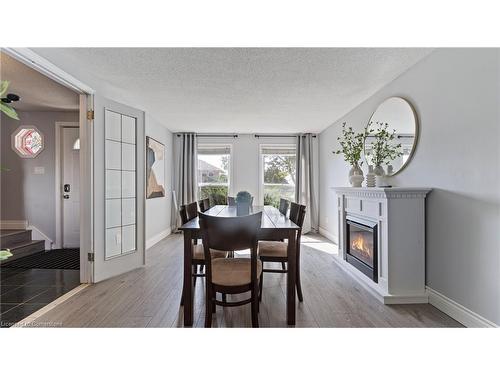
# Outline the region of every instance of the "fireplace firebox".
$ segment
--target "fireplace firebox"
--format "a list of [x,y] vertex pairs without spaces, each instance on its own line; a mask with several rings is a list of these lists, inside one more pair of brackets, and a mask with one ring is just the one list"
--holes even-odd
[[345,247],[346,261],[355,267],[375,282],[378,282],[378,253],[377,246],[378,242],[377,237],[377,224],[356,218],[350,217],[346,217],[346,236]]

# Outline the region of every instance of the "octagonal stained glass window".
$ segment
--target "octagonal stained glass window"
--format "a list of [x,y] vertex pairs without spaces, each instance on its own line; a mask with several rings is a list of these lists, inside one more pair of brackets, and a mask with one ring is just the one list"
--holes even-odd
[[35,158],[39,153],[43,151],[44,145],[44,139],[43,135],[36,127],[32,126],[20,126],[12,135],[12,148],[20,157],[25,158]]

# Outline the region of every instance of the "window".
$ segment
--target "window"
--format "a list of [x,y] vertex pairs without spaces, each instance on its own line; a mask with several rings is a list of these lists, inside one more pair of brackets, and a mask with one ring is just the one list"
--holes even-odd
[[271,205],[275,207],[279,206],[280,198],[284,198],[295,202],[296,150],[296,145],[261,145],[260,151],[261,155],[262,187],[262,195],[264,205]]
[[230,169],[231,149],[231,145],[211,145],[199,144],[197,149],[198,155],[198,193],[199,199],[209,198],[212,205],[219,204],[226,204],[230,183]]

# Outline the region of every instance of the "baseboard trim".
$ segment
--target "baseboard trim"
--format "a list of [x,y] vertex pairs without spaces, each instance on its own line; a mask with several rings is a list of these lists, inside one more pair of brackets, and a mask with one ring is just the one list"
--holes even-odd
[[338,236],[335,235],[325,229],[321,227],[319,227],[319,233],[323,236],[332,241],[333,243],[338,244]]
[[425,287],[429,296],[429,303],[438,309],[445,313],[465,326],[471,328],[498,328],[499,326],[455,301],[436,291],[429,287]]
[[171,229],[169,228],[157,234],[150,238],[146,241],[146,250],[150,248],[163,239],[167,237],[167,236],[171,234]]
[[26,230],[28,224],[27,220],[1,220],[0,223],[0,229],[9,230],[16,230],[14,229]]

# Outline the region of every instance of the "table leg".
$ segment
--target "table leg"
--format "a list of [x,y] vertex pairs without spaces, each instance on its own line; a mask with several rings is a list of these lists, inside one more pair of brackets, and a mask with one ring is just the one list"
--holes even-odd
[[290,230],[288,234],[288,261],[287,284],[287,289],[286,293],[287,297],[287,325],[295,325],[296,319],[296,294],[295,290],[296,286],[296,232],[291,230]]
[[183,294],[184,318],[184,327],[192,326],[193,322],[193,302],[192,279],[192,236],[191,231],[184,230],[184,266],[183,289]]

